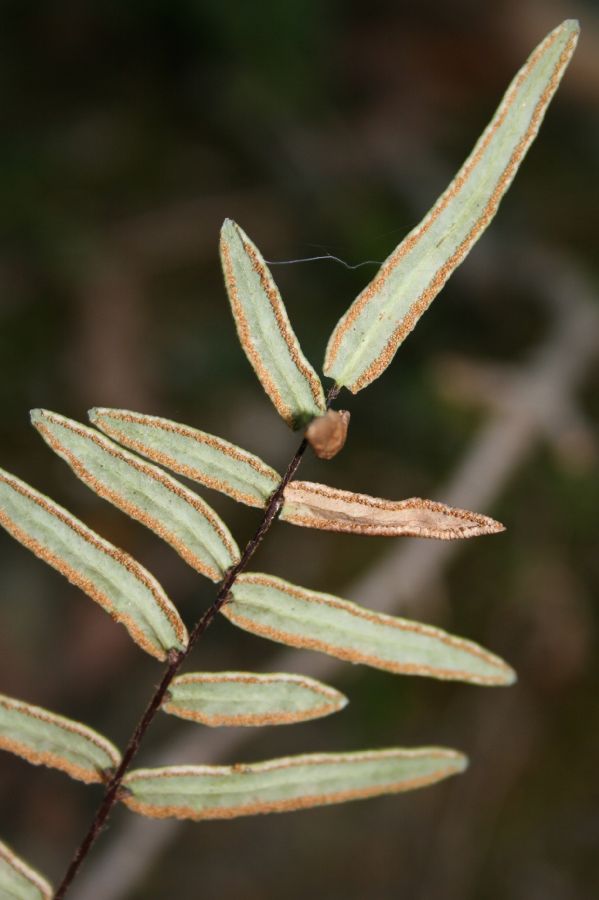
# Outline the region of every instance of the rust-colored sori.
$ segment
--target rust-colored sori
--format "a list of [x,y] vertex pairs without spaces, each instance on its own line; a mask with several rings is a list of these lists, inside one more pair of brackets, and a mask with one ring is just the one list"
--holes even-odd
[[173,451],[160,450],[149,441],[131,437],[123,427],[128,423],[140,426],[162,437],[177,436],[198,446],[198,455],[204,446],[213,450],[224,459],[247,466],[262,480],[271,483],[271,491],[275,489],[280,480],[280,475],[256,456],[218,437],[188,426],[159,417],[130,411],[99,408],[90,411],[91,421],[114,440],[173,471],[229,496],[241,503],[262,508],[266,505],[267,498],[261,499],[241,488],[223,473],[217,478],[206,465],[192,464],[176,457]]
[[358,630],[361,622],[384,627],[391,633],[429,637],[447,647],[477,659],[495,669],[494,674],[475,673],[438,663],[416,662],[372,652],[361,642],[350,641],[345,633],[341,642],[338,633],[334,642],[327,628],[319,628],[318,632],[304,624],[302,629],[292,631],[281,618],[281,624],[273,625],[257,619],[247,612],[242,603],[236,603],[234,591],[231,601],[223,608],[223,615],[243,629],[266,638],[289,646],[316,651],[356,664],[362,664],[397,674],[434,677],[443,680],[455,680],[491,686],[514,683],[515,673],[503,660],[471,641],[452,635],[432,626],[370,610],[338,597],[302,588],[261,573],[245,573],[239,581],[279,590],[293,600],[325,610],[338,611],[355,622]]
[[[344,754],[309,754],[252,764],[238,764],[231,766],[176,766],[159,769],[134,771],[126,780],[126,788],[121,799],[132,810],[153,818],[177,818],[198,821],[209,819],[229,819],[241,816],[291,811],[402,792],[432,784],[462,770],[465,765],[464,756],[443,748],[427,748],[423,750],[394,750]],[[183,802],[161,805],[159,801],[154,803],[137,798],[128,788],[150,775],[156,782],[172,780],[176,792],[176,780],[181,776],[216,778],[223,775],[223,781],[229,777],[274,772],[288,772],[291,778],[298,767],[314,767],[315,785],[306,785],[305,792],[297,796],[260,801],[252,798],[252,792],[241,802],[228,805],[209,805],[209,798],[202,808]],[[417,757],[425,754],[438,762],[438,768],[426,775],[410,776],[378,784],[339,790],[327,789],[324,785],[318,791],[319,767],[332,763],[340,765],[371,761],[386,757]]]
[[[31,900],[52,900],[53,894],[54,893],[52,887],[40,873],[30,867],[11,850],[7,845],[0,841],[0,866],[3,864],[9,867],[15,874],[18,879],[22,879],[29,884],[25,885],[28,889],[27,898],[31,890]],[[25,897],[25,893],[17,895],[12,891],[17,887],[11,884],[10,900],[18,900],[18,897]]]
[[[248,572],[248,565],[278,517],[298,525],[359,535],[412,536],[449,540],[499,532],[504,526],[486,516],[420,498],[393,501],[293,479],[308,445],[322,459],[332,459],[345,443],[349,413],[329,409],[344,385],[355,393],[379,376],[442,286],[490,222],[534,136],[576,45],[579,24],[567,20],[544,39],[514,79],[495,116],[452,183],[424,219],[389,257],[336,326],[327,346],[324,373],[334,381],[326,397],[319,379],[302,352],[273,279],[258,249],[235,223],[226,219],[221,234],[221,254],[226,286],[242,347],[276,409],[288,424],[307,432],[282,477],[246,451],[166,420],[101,409],[92,411],[92,420],[127,447],[239,500],[265,509],[260,521],[240,554],[223,523],[156,467],[130,456],[96,433],[79,457],[83,427],[72,428],[64,447],[45,423],[40,429],[48,442],[94,491],[153,529],[208,577],[222,578],[213,601],[198,618],[190,635],[162,588],[145,569],[50,500],[16,478],[0,471],[0,523],[19,541],[77,585],[127,627],[133,639],[167,666],[121,756],[77,722],[65,727],[54,746],[51,714],[30,707],[19,721],[0,704],[0,746],[37,763],[52,765],[86,781],[107,781],[104,796],[54,895],[63,899],[118,800],[148,817],[204,819],[293,810],[417,788],[465,770],[468,759],[456,751],[435,747],[310,755],[228,766],[174,766],[163,769],[129,770],[159,708],[208,724],[271,724],[273,708],[282,722],[297,721],[313,700],[294,696],[288,686],[256,698],[256,687],[246,685],[246,697],[254,698],[254,718],[240,694],[223,689],[176,691],[177,676],[189,653],[220,613],[239,627],[279,642],[397,673],[464,681],[481,685],[513,685],[517,675],[507,663],[475,644],[427,625],[374,612],[334,596],[291,585],[272,575]],[[347,699],[326,686],[316,689],[310,716],[340,709]],[[13,857],[0,846],[0,860]]]
[[165,526],[160,519],[150,513],[139,503],[135,503],[116,488],[109,487],[109,479],[101,481],[89,470],[84,461],[68,448],[44,423],[44,418],[94,444],[105,454],[124,463],[135,473],[150,484],[155,483],[189,506],[205,519],[223,544],[232,560],[238,559],[238,550],[232,541],[230,535],[214,512],[202,499],[156,467],[124,451],[109,440],[91,429],[79,426],[71,420],[55,416],[45,411],[34,425],[52,449],[66,460],[78,477],[96,493],[116,506],[132,518],[138,520],[172,546],[185,561],[199,572],[215,582],[221,581],[223,571],[200,557],[176,533]]
[[[57,747],[53,750],[36,748],[35,743],[0,733],[0,748],[15,753],[35,765],[43,765],[63,771],[75,779],[88,783],[100,783],[108,780],[110,772],[101,770],[80,758],[79,763],[65,755],[61,755]],[[112,745],[91,729],[75,721],[69,720],[38,707],[5,697],[0,696],[0,707],[35,721],[46,724],[83,738],[87,742],[95,745],[111,762],[113,768],[117,767],[120,761],[120,755]]]
[[178,677],[173,687],[182,685],[236,683],[242,685],[264,686],[270,682],[275,684],[285,680],[303,688],[314,696],[314,704],[301,709],[281,709],[271,708],[258,713],[249,709],[233,712],[225,709],[209,712],[204,709],[199,709],[183,699],[176,701],[170,691],[162,705],[164,711],[182,718],[212,727],[223,726],[239,727],[292,724],[312,719],[323,717],[339,710],[347,701],[339,692],[321,683],[295,675],[282,674],[258,675],[251,673],[216,673],[191,673]]
[[[5,473],[0,473],[0,483],[4,483],[17,493],[28,499],[64,525],[96,551],[109,557],[126,570],[148,590],[158,607],[168,620],[178,641],[184,646],[187,641],[187,632],[183,623],[158,584],[138,562],[126,553],[101,538],[61,507],[19,480]],[[4,509],[0,509],[0,524],[17,540],[58,571],[100,605],[117,621],[125,626],[135,642],[150,654],[160,660],[166,660],[167,651],[146,635],[133,616],[116,607],[106,591],[42,542],[28,533],[27,529],[11,518]]]
[[[537,133],[548,105],[556,90],[577,43],[579,29],[577,23],[566,21],[547,36],[530,57],[510,86],[495,115],[457,175],[423,220],[387,259],[373,280],[361,293],[338,323],[329,341],[323,372],[356,393],[378,378],[391,362],[398,348],[491,221],[521,162]],[[559,39],[565,41],[517,143],[491,185],[485,183],[475,203],[467,194],[473,177],[489,160],[489,154],[494,150],[494,139],[512,110],[516,108],[531,72]],[[424,263],[417,254],[440,217],[452,209],[456,210],[436,244],[428,253],[427,266],[433,268],[432,276],[399,317],[394,310],[396,299],[390,299],[386,308],[376,317],[377,328],[384,320],[387,334],[392,323],[396,321],[383,345],[373,356],[369,346],[374,325],[363,325],[371,307],[376,310],[382,294],[399,266],[407,282],[411,266],[414,270]],[[462,194],[470,204],[467,228],[459,218],[462,214],[458,203]],[[457,226],[462,238],[452,244],[452,232]],[[449,252],[445,256],[442,245],[445,241]],[[354,357],[362,362],[350,362]]]
[[[310,420],[315,415],[325,412],[324,394],[320,380],[304,355],[292,328],[278,289],[258,249],[236,223],[226,219],[221,236],[220,250],[225,283],[241,344],[262,385],[281,416],[293,429],[302,424],[302,419]],[[261,289],[261,301],[271,312],[266,326],[261,317],[255,322],[250,319],[246,307],[249,302],[249,288],[241,286],[229,243],[231,237],[241,243],[245,257],[244,264],[257,276]]]

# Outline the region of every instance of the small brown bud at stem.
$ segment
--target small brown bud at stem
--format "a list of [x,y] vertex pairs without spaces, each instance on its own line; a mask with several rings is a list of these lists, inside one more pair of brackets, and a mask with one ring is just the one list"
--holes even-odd
[[328,460],[333,458],[343,447],[346,440],[350,416],[350,412],[342,410],[338,411],[328,410],[325,414],[312,420],[305,433],[307,439],[317,457]]

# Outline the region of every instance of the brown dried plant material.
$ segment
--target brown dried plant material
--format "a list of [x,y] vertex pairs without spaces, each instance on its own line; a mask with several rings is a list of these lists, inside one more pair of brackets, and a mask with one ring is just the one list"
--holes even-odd
[[474,537],[479,535],[496,533],[505,530],[502,524],[486,516],[433,501],[415,498],[398,501],[392,501],[329,487],[325,485],[302,481],[293,481],[284,490],[284,503],[280,518],[297,525],[325,530],[367,535],[424,537],[446,540]]
[[329,460],[338,454],[345,444],[350,420],[350,412],[343,410],[328,410],[324,415],[314,419],[307,428],[305,435],[316,456],[322,459]]

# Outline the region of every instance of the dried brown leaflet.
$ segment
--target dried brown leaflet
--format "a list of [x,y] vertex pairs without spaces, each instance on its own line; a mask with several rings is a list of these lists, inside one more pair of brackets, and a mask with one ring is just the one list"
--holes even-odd
[[453,507],[437,502],[415,498],[398,501],[391,501],[304,481],[292,481],[285,490],[285,500],[280,519],[305,527],[363,535],[384,536],[408,536],[452,540],[502,532],[504,525],[484,515]]

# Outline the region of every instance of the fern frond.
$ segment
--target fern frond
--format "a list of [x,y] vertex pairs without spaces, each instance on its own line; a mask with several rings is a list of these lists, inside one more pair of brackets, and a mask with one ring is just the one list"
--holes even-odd
[[75,779],[90,783],[105,781],[108,774],[119,765],[122,756],[110,741],[87,726],[30,704],[0,694],[0,748],[16,754],[36,765],[42,765],[62,770]]
[[232,597],[222,610],[222,614],[241,629],[290,646],[320,651],[353,663],[360,663],[399,674],[417,675],[489,685],[509,685],[515,681],[515,673],[503,660],[471,641],[450,635],[440,629],[413,621],[375,612],[338,597],[293,585],[279,578],[261,573],[242,573],[232,588]]
[[66,461],[77,476],[97,494],[152,530],[175,549],[184,560],[199,572],[216,582],[220,581],[227,569],[239,560],[239,550],[228,528],[216,513],[203,499],[160,469],[123,449],[100,433],[77,422],[50,411],[38,409],[32,411],[30,420],[51,448]]
[[333,688],[306,676],[282,673],[262,674],[247,672],[197,672],[177,676],[169,688],[167,700],[161,706],[165,712],[209,726],[254,726],[291,724],[329,715],[342,709],[349,702],[345,696]]
[[155,578],[133,558],[98,535],[64,508],[11,474],[0,469],[0,524],[17,540],[79,587],[115,619],[125,626],[136,643],[158,660],[166,660],[169,650],[182,650],[187,644],[187,631],[175,608]]
[[265,813],[290,811],[407,791],[432,784],[465,770],[468,760],[462,753],[444,748],[429,747],[413,749],[388,749],[348,753],[308,754],[270,760],[264,762],[229,766],[175,766],[163,768],[134,770],[124,780],[125,791],[122,800],[132,811],[155,818],[178,818],[195,820],[228,818]]

